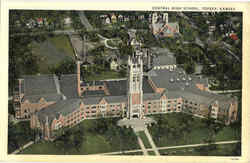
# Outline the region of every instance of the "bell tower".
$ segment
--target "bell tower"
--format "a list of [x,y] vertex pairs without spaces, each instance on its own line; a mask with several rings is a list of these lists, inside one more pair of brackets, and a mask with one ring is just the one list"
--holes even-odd
[[134,44],[135,46],[133,54],[128,58],[128,78],[127,82],[128,86],[127,91],[128,104],[127,117],[128,119],[137,118],[141,119],[143,116],[142,105],[143,107],[143,92],[142,88],[143,80],[143,53],[140,48],[140,44],[137,42],[138,43]]

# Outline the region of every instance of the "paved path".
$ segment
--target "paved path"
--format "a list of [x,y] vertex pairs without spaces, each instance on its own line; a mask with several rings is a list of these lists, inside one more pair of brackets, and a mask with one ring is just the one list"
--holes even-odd
[[[205,146],[209,145],[206,143],[202,143],[204,144],[192,144],[188,145],[172,146],[159,147],[156,149],[160,150],[169,149],[174,149],[183,148],[194,147]],[[94,155],[113,155],[118,154],[129,153],[142,152],[142,150],[140,149],[136,149],[138,150],[129,150],[125,151],[111,152],[107,153],[91,154]],[[240,142],[239,140],[233,140],[231,141],[224,141],[216,142],[213,144],[232,144]],[[155,149],[151,148],[148,148],[147,151],[152,151]]]
[[155,154],[159,156],[160,154],[151,136],[147,128],[146,127],[144,131],[153,149],[155,153]]
[[143,155],[148,155],[148,153],[143,143],[143,142],[139,136],[137,136],[138,144],[139,144],[141,149],[143,153]]
[[116,47],[111,47],[110,44],[109,46],[107,42],[108,40],[112,40],[113,39],[109,39],[99,34],[96,35],[101,39],[103,39],[105,47],[109,48],[110,49],[115,50],[119,48]]
[[22,150],[28,147],[34,143],[35,142],[31,141],[30,142],[24,145],[18,149],[16,150],[12,153],[10,154],[16,154],[20,152]]

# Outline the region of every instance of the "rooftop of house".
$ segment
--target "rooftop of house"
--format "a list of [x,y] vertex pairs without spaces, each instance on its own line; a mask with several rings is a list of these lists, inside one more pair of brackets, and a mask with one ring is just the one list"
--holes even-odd
[[152,24],[153,30],[155,35],[156,34],[160,34],[164,36],[166,35],[173,34],[179,31],[179,24],[176,22],[170,23],[164,24],[166,23],[158,22],[160,23],[156,23]]

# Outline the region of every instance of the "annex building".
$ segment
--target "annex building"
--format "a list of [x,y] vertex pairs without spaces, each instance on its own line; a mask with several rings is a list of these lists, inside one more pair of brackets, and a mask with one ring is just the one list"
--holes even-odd
[[203,117],[211,117],[226,124],[229,124],[236,120],[238,107],[238,103],[237,99],[223,95],[214,94],[209,92],[207,79],[193,75],[189,75],[175,64],[175,60],[169,56],[159,56],[154,59],[154,65],[152,69],[144,74],[143,69],[143,52],[138,45],[132,55],[128,57],[127,78],[119,79],[114,79],[88,82],[81,80],[81,76],[85,74],[80,74],[81,62],[76,62],[77,74],[66,74],[59,77],[55,75],[46,75],[24,76],[19,80],[18,91],[15,96],[14,103],[17,119],[30,119],[31,128],[39,128],[42,132],[43,139],[52,140],[60,129],[64,127],[71,127],[86,119],[90,119],[110,117],[120,117],[129,119],[138,118],[143,118],[148,115],[153,114],[166,114],[176,112],[182,112],[196,116]]

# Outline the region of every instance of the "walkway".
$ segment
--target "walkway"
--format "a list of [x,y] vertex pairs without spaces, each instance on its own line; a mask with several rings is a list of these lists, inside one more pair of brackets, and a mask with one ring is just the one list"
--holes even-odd
[[[142,140],[141,140],[140,136],[137,136],[138,144],[139,144],[142,151],[143,151],[143,155],[148,155],[148,153],[144,145]],[[134,130],[134,132],[135,132],[135,131]]]
[[148,138],[150,143],[154,150],[156,154],[156,155],[160,155],[156,148],[156,147],[148,131],[147,132],[147,133],[145,132],[147,129],[147,125],[150,125],[152,123],[156,123],[152,118],[146,117],[142,119],[136,119],[138,118],[132,119],[127,119],[125,118],[119,121],[118,122],[118,126],[123,126],[130,127],[132,128],[134,132],[137,136],[138,143],[140,147],[142,152],[143,152],[143,155],[148,155],[148,152],[144,145],[142,140],[140,136],[136,134],[138,133],[136,132],[144,131],[146,135]]
[[151,136],[147,128],[146,127],[144,131],[153,149],[155,153],[155,154],[159,156],[160,154]]
[[30,141],[30,142],[24,145],[18,149],[11,153],[12,154],[16,154],[20,152],[24,149],[28,147],[33,144],[35,143],[32,141]]
[[[205,146],[209,145],[208,143],[204,143],[202,144],[195,144],[187,145],[171,146],[161,147],[157,147],[157,150],[172,149],[184,148],[193,147]],[[94,155],[114,155],[118,154],[129,153],[142,152],[142,150],[138,149],[136,150],[129,150],[125,151],[111,152],[107,153],[91,154]],[[215,142],[214,144],[222,145],[223,144],[232,144],[240,142],[239,140],[233,140],[231,141],[225,141]],[[147,151],[152,151],[155,149],[151,148],[148,148]]]
[[113,39],[109,39],[99,34],[96,35],[101,39],[103,39],[103,40],[105,47],[113,50],[119,49],[116,47],[112,47],[109,45],[108,45],[107,41],[111,40]]

